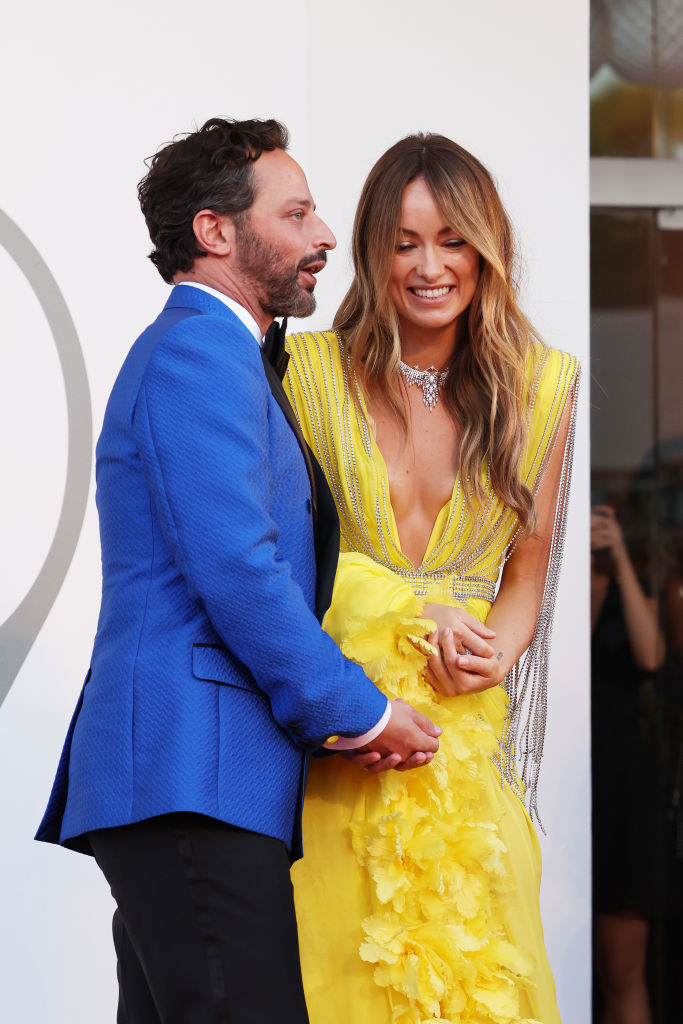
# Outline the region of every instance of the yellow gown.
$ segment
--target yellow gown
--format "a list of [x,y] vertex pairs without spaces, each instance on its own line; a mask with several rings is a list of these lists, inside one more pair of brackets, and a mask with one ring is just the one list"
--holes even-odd
[[[386,465],[374,439],[362,393],[347,366],[338,337],[332,332],[289,337],[290,362],[284,383],[307,440],[327,476],[340,516],[341,550],[332,603],[323,625],[348,657],[358,662],[388,697],[402,697],[443,727],[439,752],[430,765],[407,773],[366,774],[337,755],[313,760],[304,807],[304,858],[292,867],[303,975],[311,1024],[501,1024],[559,1024],[554,984],[545,952],[539,907],[540,855],[538,842],[512,762],[507,693],[502,685],[474,695],[445,698],[434,692],[421,676],[426,660],[424,637],[430,626],[419,617],[426,599],[459,605],[484,621],[493,601],[500,569],[516,538],[516,518],[491,495],[485,529],[476,537],[458,476],[451,499],[438,514],[421,567],[414,567],[402,553],[391,504]],[[531,432],[522,474],[533,491],[540,482],[566,402],[573,400],[579,369],[574,357],[538,345],[527,374]],[[547,658],[547,636],[535,641],[527,658]],[[552,594],[545,595],[541,615],[544,635],[552,617]],[[559,514],[551,561],[561,554],[562,525]],[[534,665],[526,664],[526,681],[534,677]]]

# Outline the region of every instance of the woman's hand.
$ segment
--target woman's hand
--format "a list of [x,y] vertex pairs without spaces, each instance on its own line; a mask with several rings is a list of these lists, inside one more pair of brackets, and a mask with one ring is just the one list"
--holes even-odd
[[622,531],[612,507],[604,505],[598,505],[591,508],[590,528],[591,552],[608,549],[615,559],[628,558],[628,554],[624,540]]
[[664,662],[666,652],[657,599],[646,595],[629,554],[622,531],[613,508],[605,505],[591,508],[591,551],[605,549],[609,551],[613,562],[614,576],[619,588],[623,614],[632,653],[637,666],[645,672],[652,673],[657,671]]
[[400,771],[405,771],[428,764],[434,757],[434,753],[419,751],[414,753],[405,761],[401,763],[401,754],[393,753],[383,756],[378,752],[369,751],[363,752],[349,750],[341,752],[346,759],[357,766],[364,768],[370,773],[379,774],[385,771],[393,769]]
[[452,696],[481,691],[499,683],[502,677],[500,661],[501,656],[488,641],[495,638],[495,632],[462,608],[430,602],[423,610],[423,616],[436,622],[438,628],[429,638],[430,642],[439,648],[439,654],[431,657],[428,662],[425,677],[435,690],[445,696]]
[[496,634],[492,629],[475,617],[461,608],[437,603],[427,603],[422,612],[422,617],[433,620],[436,624],[439,634],[443,634],[447,628],[451,630],[457,652],[463,654],[468,652],[486,658],[493,654],[493,648],[485,641],[494,639]]
[[424,677],[436,691],[445,696],[455,696],[483,691],[499,684],[505,673],[502,667],[502,652],[497,652],[476,633],[476,647],[469,648],[472,653],[459,653],[458,646],[461,642],[450,627],[431,633],[428,639],[435,646],[439,646],[439,653],[432,656],[428,661]]

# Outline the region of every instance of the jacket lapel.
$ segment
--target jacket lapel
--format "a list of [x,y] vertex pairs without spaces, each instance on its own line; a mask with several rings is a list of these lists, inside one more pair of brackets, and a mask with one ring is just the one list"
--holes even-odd
[[284,391],[279,375],[261,349],[262,360],[271,391],[295,435],[303,454],[306,464],[311,489],[314,515],[314,523],[317,518],[317,487],[312,465],[312,457],[304,438],[294,412]]
[[279,405],[299,444],[306,464],[312,494],[314,537],[317,576],[316,599],[316,614],[320,622],[330,605],[339,552],[339,522],[333,497],[323,471],[308,447],[278,374],[262,350],[261,354],[266,375],[273,396]]

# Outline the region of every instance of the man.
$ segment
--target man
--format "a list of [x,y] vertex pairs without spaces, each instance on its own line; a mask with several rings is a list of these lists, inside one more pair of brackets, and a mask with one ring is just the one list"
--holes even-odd
[[303,316],[313,312],[315,280],[336,240],[317,214],[302,170],[286,153],[287,131],[275,121],[213,121],[157,153],[138,191],[154,247],[151,258],[166,281],[176,285],[160,317],[136,340],[113,387],[97,449],[97,493],[103,560],[102,605],[91,665],[69,732],[49,805],[37,838],[94,854],[117,900],[114,934],[119,964],[120,1024],[302,1023],[306,1020],[288,866],[300,853],[300,816],[309,753],[327,741],[361,751],[351,756],[372,770],[426,763],[438,746],[438,728],[401,702],[389,703],[357,666],[347,661],[318,624],[329,602],[339,536],[330,495],[300,436],[279,382],[285,365],[280,338],[259,346],[276,314]]

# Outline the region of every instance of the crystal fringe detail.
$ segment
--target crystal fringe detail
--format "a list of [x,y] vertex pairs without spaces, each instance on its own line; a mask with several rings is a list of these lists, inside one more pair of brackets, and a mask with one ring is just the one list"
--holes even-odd
[[[502,777],[523,800],[526,796],[529,813],[545,834],[538,810],[537,799],[538,782],[543,752],[547,717],[547,692],[549,657],[557,591],[564,546],[574,448],[580,373],[578,368],[566,400],[572,401],[572,412],[564,453],[547,570],[539,616],[531,642],[527,650],[509,672],[503,683],[509,698],[509,710],[496,761]],[[546,465],[554,446],[550,445],[546,455]],[[542,469],[537,480],[537,488],[544,474]]]

